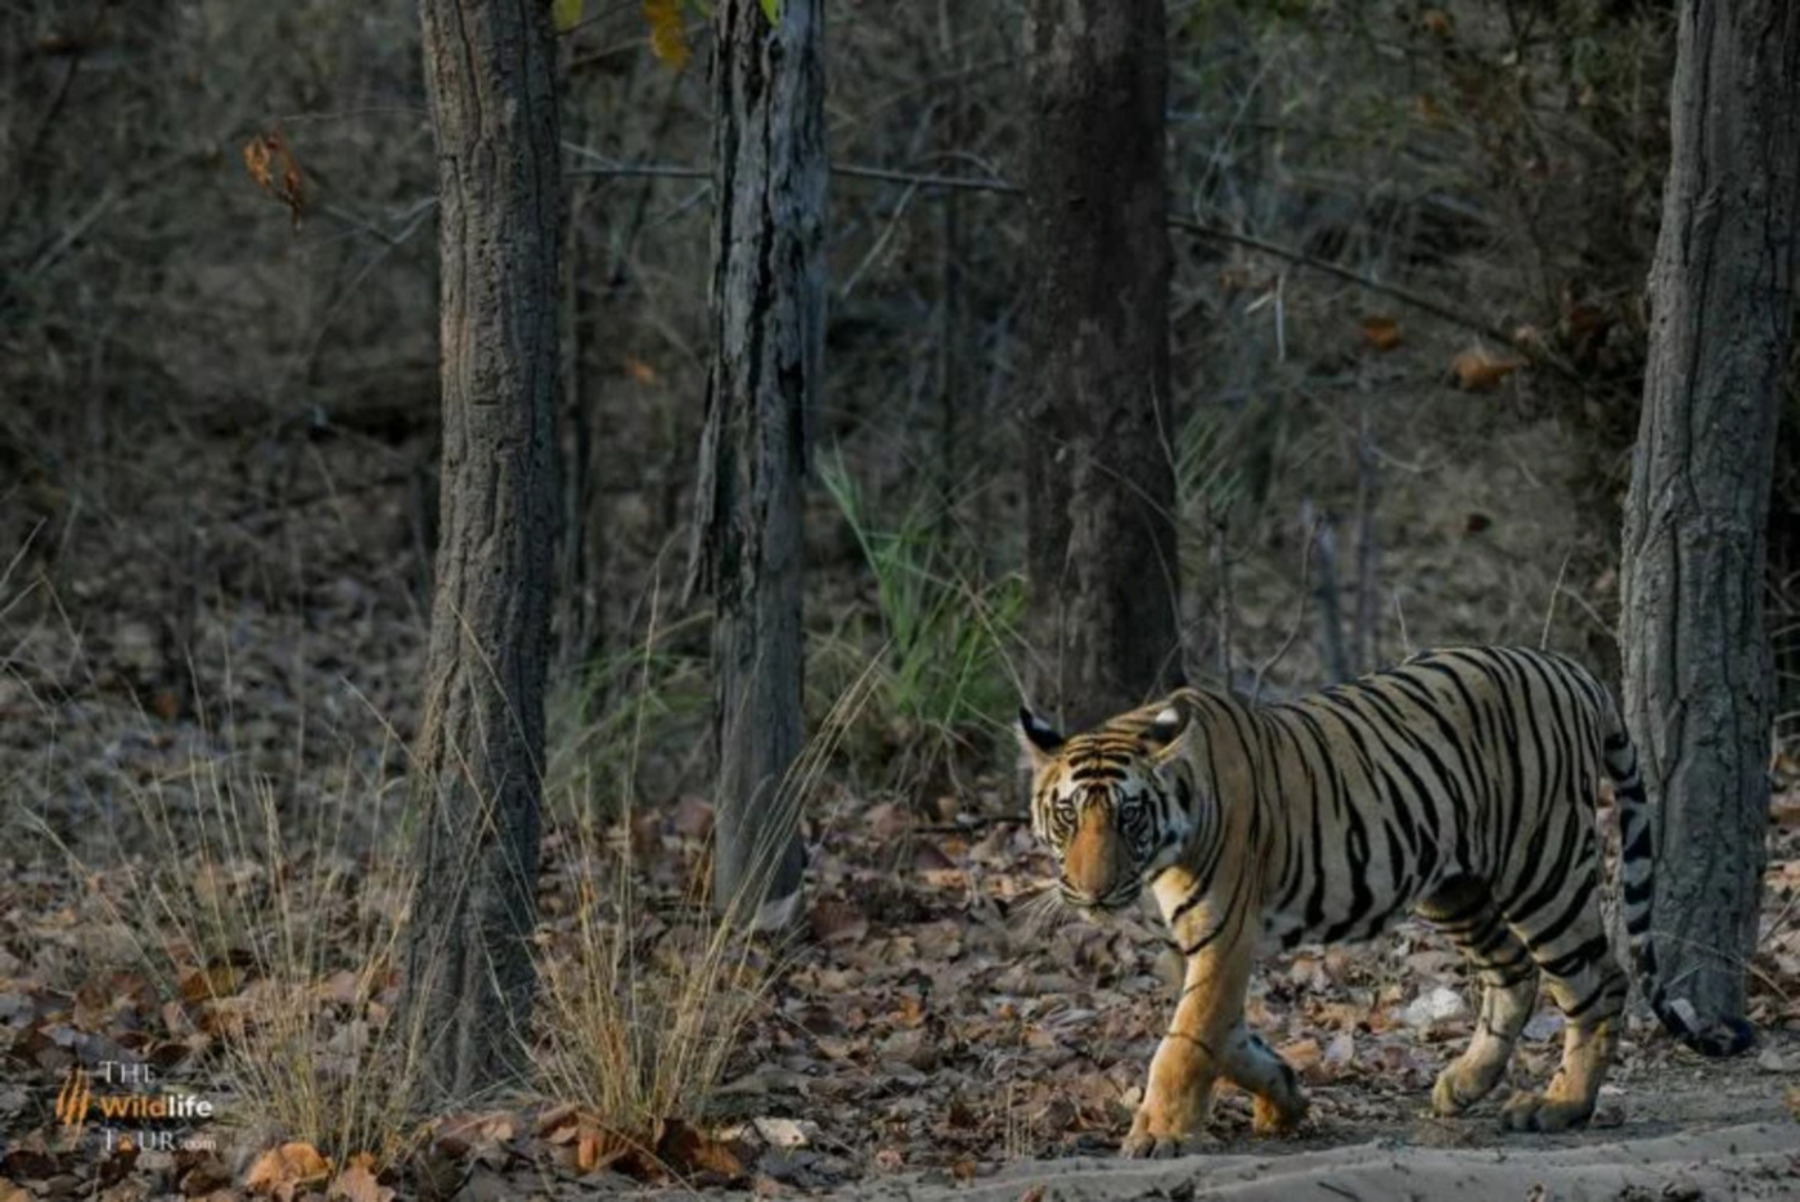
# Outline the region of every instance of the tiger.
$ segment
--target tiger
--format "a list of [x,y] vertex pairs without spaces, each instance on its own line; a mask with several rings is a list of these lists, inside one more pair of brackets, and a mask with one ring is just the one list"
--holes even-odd
[[1018,736],[1030,777],[1034,835],[1055,854],[1061,899],[1089,915],[1120,911],[1149,888],[1186,969],[1174,1015],[1150,1062],[1148,1080],[1120,1152],[1129,1157],[1170,1156],[1205,1142],[1215,1083],[1222,1077],[1251,1093],[1257,1134],[1289,1133],[1305,1118],[1309,1103],[1293,1068],[1244,1022],[1245,998],[1257,951],[1372,937],[1408,909],[1449,937],[1482,987],[1478,1022],[1467,1048],[1436,1077],[1431,1101],[1438,1116],[1458,1116],[1495,1089],[1537,1000],[1540,976],[1566,1018],[1560,1066],[1543,1092],[1516,1090],[1501,1108],[1504,1129],[1557,1132],[1588,1121],[1614,1052],[1629,982],[1613,956],[1600,907],[1602,859],[1596,816],[1603,772],[1617,798],[1621,827],[1621,906],[1630,950],[1651,1009],[1672,1034],[1705,1056],[1733,1055],[1750,1045],[1754,1031],[1740,1018],[1706,1025],[1659,980],[1651,938],[1652,834],[1636,753],[1609,691],[1582,666],[1557,654],[1525,648],[1463,647],[1423,652],[1394,667],[1290,701],[1252,706],[1225,694],[1187,687],[1069,738],[1024,706]]

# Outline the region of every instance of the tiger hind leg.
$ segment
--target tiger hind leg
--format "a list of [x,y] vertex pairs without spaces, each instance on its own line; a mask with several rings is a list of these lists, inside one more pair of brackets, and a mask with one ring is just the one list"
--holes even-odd
[[1433,1089],[1433,1111],[1446,1118],[1459,1114],[1491,1092],[1503,1074],[1517,1040],[1535,1007],[1539,973],[1525,946],[1508,926],[1486,883],[1471,877],[1457,877],[1420,902],[1418,913],[1452,940],[1482,985],[1482,1001],[1477,1027],[1465,1051],[1439,1074]]
[[[1524,1089],[1508,1099],[1500,1119],[1515,1132],[1556,1132],[1584,1124],[1592,1115],[1618,1043],[1618,1025],[1622,1019],[1629,983],[1613,958],[1597,907],[1588,907],[1591,911],[1575,921],[1570,936],[1558,937],[1547,950],[1532,948],[1551,996],[1562,1010],[1562,1060],[1542,1095]],[[1576,929],[1590,937],[1574,936]]]
[[1598,905],[1594,900],[1598,884],[1572,885],[1528,919],[1514,919],[1513,927],[1545,975],[1547,989],[1566,1017],[1561,1061],[1550,1083],[1542,1093],[1516,1092],[1503,1107],[1503,1125],[1514,1131],[1559,1131],[1587,1123],[1616,1050],[1619,1025],[1628,993],[1628,979],[1612,955]]

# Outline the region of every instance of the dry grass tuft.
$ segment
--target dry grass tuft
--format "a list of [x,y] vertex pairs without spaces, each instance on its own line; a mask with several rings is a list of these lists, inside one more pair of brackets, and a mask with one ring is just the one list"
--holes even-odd
[[402,1019],[399,978],[412,885],[404,856],[384,856],[378,848],[349,852],[342,822],[351,798],[300,821],[282,814],[269,784],[232,782],[218,762],[196,762],[179,790],[154,781],[129,796],[143,843],[102,870],[78,864],[96,899],[127,934],[128,951],[191,1027],[192,1056],[174,1071],[184,1087],[216,1099],[219,1117],[204,1133],[223,1136],[220,1149],[240,1160],[278,1142],[306,1142],[339,1166],[364,1153],[378,1166],[394,1165],[412,1152],[422,1134],[416,1113],[422,1040]]

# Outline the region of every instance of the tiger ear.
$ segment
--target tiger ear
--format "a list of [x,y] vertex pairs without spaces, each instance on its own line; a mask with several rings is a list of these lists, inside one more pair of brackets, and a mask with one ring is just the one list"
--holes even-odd
[[1040,767],[1060,749],[1065,741],[1064,736],[1048,723],[1025,706],[1021,706],[1019,713],[1019,742],[1025,763],[1034,769]]
[[1186,708],[1172,701],[1155,713],[1143,734],[1143,738],[1158,760],[1166,760],[1179,753],[1185,741],[1191,725],[1191,714]]

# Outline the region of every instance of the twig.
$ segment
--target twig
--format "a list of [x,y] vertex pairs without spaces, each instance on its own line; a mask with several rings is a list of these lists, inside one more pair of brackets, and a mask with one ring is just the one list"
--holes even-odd
[[915,187],[983,191],[1007,195],[1023,195],[1023,188],[1002,179],[969,177],[924,173],[912,173],[888,169],[853,165],[834,165],[831,170],[834,176],[907,184]]
[[1378,604],[1378,567],[1380,551],[1376,537],[1375,514],[1379,483],[1369,424],[1367,396],[1359,411],[1357,439],[1357,567],[1358,577],[1354,621],[1354,645],[1357,671],[1364,672],[1376,670],[1379,656],[1376,626],[1376,612]]
[[83,48],[78,46],[68,55],[68,63],[55,93],[38,124],[37,129],[23,151],[15,160],[15,186],[0,213],[0,233],[9,230],[15,210],[26,192],[26,183],[32,176],[36,158],[43,147],[67,100],[75,77],[83,61]]
[[907,828],[907,834],[963,834],[981,831],[998,826],[1022,826],[1030,824],[1030,817],[1021,815],[974,815],[965,820],[953,823],[918,825]]
[[[1582,375],[1559,357],[1487,321],[1440,300],[1397,285],[1377,280],[1345,267],[1265,239],[1172,214],[1166,218],[1168,227],[1198,237],[1232,243],[1326,274],[1471,331],[1513,349],[1571,381],[1584,382]],[[902,184],[917,188],[955,189],[1018,196],[1025,192],[1020,186],[998,176],[974,177],[911,172],[863,165],[836,164],[831,167],[832,176]],[[566,142],[564,148],[595,165],[565,171],[570,176],[662,177],[684,179],[710,179],[710,169],[677,165],[616,163],[589,148]]]
[[184,152],[174,154],[127,179],[104,190],[98,199],[40,253],[20,276],[22,283],[33,283],[46,272],[119,202],[128,198],[141,200],[143,189],[179,168],[202,161],[200,153]]
[[1233,607],[1230,567],[1227,545],[1229,515],[1216,513],[1213,517],[1214,539],[1209,556],[1214,577],[1218,584],[1216,595],[1216,614],[1220,679],[1226,689],[1230,689],[1232,662],[1232,627],[1231,622]]
[[1321,519],[1311,512],[1312,508],[1309,500],[1303,506],[1302,518],[1307,530],[1302,552],[1299,598],[1294,621],[1283,641],[1274,652],[1257,667],[1254,674],[1249,702],[1254,706],[1258,701],[1266,673],[1280,662],[1287,654],[1296,638],[1305,618],[1312,549]]
[[[926,173],[915,173],[889,169],[854,165],[832,165],[833,176],[902,184],[911,187],[990,192],[1005,195],[1019,195],[1024,190],[1004,180]],[[672,164],[614,163],[584,148],[565,143],[565,148],[576,152],[592,165],[565,170],[564,175],[576,177],[711,179],[711,169]]]
[[1572,381],[1581,382],[1584,378],[1563,360],[1534,345],[1516,338],[1501,328],[1443,302],[1402,287],[1373,279],[1345,267],[1263,239],[1208,225],[1191,219],[1170,215],[1168,226],[1201,238],[1209,238],[1241,245],[1335,277],[1374,293],[1383,295],[1450,323],[1461,326],[1512,348]]
[[[1319,567],[1316,589],[1319,606],[1319,633],[1321,649],[1327,672],[1334,683],[1348,679],[1350,675],[1343,639],[1336,566],[1335,531],[1328,517],[1321,514],[1313,527],[1318,547]],[[1309,498],[1305,507],[1312,507]]]
[[425,216],[437,207],[437,198],[433,196],[418,200],[395,221],[395,230],[391,232],[354,212],[331,204],[320,204],[314,211],[342,225],[367,235],[392,248],[399,248],[416,232]]

